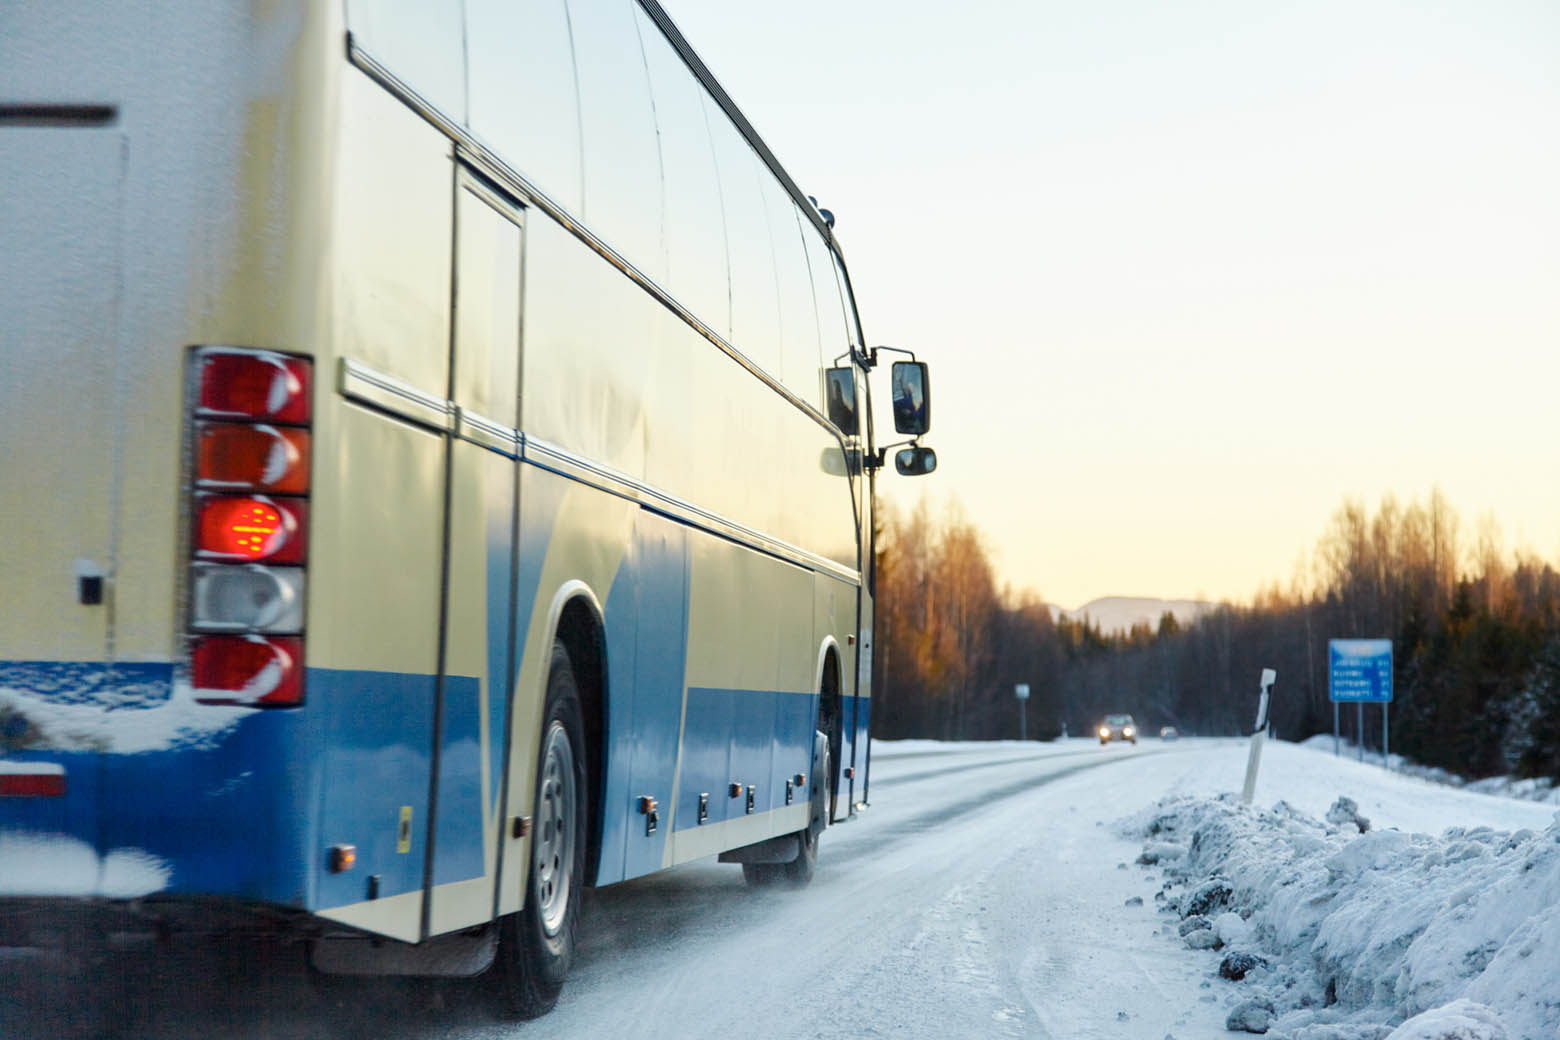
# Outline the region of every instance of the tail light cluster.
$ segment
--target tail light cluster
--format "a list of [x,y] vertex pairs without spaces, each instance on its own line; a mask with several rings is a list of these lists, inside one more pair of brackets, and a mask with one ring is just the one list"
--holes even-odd
[[203,703],[296,707],[303,702],[305,604],[312,419],[312,361],[275,352],[210,346],[195,351],[194,450],[190,591],[190,675],[196,698]]

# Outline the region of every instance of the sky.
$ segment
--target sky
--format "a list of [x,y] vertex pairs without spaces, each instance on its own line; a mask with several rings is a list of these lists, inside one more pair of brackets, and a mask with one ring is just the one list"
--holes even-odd
[[901,508],[956,503],[986,536],[1002,581],[1070,608],[1106,594],[1245,600],[1276,579],[1287,584],[1346,495],[1374,509],[1384,495],[1423,500],[1438,486],[1470,529],[1492,515],[1510,548],[1560,560],[1560,4],[1537,2],[1252,2],[1248,0],[922,3],[863,0],[756,5],[717,0],[662,0],[669,13],[803,189],[834,212],[869,343],[909,348],[931,365],[935,475],[881,478],[880,493]]

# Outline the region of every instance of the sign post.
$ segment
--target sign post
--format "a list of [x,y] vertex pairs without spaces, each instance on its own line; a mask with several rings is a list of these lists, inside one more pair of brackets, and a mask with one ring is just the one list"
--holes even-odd
[[1030,693],[1030,686],[1026,683],[1015,684],[1015,695],[1019,702],[1021,721],[1021,740],[1027,740],[1027,703]]
[[1393,693],[1392,640],[1331,639],[1329,643],[1329,693],[1334,709],[1335,755],[1338,749],[1338,703],[1354,702],[1357,707],[1357,737],[1359,741],[1359,758],[1363,762],[1363,704],[1368,703],[1381,703],[1383,716],[1383,766],[1389,767],[1388,709]]
[[1268,724],[1268,712],[1271,689],[1276,681],[1276,670],[1269,668],[1264,668],[1261,673],[1259,706],[1254,730],[1249,748],[1248,763],[1242,797],[1246,804],[1252,803],[1259,764]]

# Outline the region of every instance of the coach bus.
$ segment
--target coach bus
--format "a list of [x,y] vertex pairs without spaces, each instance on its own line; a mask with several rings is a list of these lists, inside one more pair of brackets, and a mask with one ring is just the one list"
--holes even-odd
[[[320,973],[485,975],[515,1015],[550,1008],[573,956],[582,891],[717,854],[757,884],[809,879],[822,830],[864,802],[870,705],[872,485],[889,449],[875,440],[868,375],[879,355],[864,344],[831,218],[802,193],[654,0],[184,0],[176,3],[10,4],[0,16],[0,474],[0,946],[40,942],[61,914],[93,930],[258,928],[297,938]],[[927,368],[912,357],[892,366],[898,472],[929,472]]]

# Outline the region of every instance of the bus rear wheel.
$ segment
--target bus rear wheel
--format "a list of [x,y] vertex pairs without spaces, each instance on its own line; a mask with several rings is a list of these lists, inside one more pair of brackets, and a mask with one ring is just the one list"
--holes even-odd
[[794,859],[784,863],[742,863],[744,878],[749,886],[760,887],[783,883],[802,888],[811,881],[816,871],[819,838],[826,823],[830,802],[828,791],[832,768],[828,737],[820,730],[815,732],[813,759],[813,785],[808,826],[797,833],[798,853]]
[[585,863],[588,786],[581,704],[568,651],[555,641],[551,658],[538,755],[531,841],[531,862],[522,911],[501,918],[498,948],[493,967],[500,1002],[508,1013],[525,1020],[543,1015],[554,1007],[574,958]]

